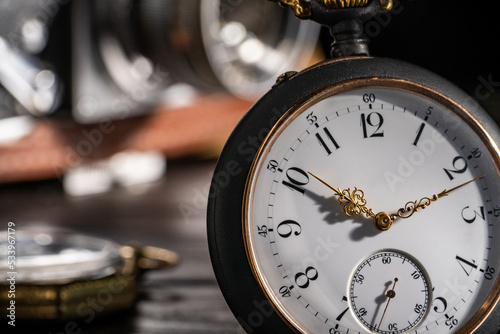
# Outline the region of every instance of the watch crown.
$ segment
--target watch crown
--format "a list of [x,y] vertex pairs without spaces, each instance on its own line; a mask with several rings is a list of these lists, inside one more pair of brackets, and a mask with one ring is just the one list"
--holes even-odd
[[332,9],[345,8],[360,7],[366,5],[368,2],[368,0],[320,0],[319,2],[322,4],[326,7]]

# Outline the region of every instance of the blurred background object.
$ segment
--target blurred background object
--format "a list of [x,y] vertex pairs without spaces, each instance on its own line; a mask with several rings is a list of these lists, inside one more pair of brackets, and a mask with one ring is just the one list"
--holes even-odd
[[[0,279],[11,284],[0,284],[0,305],[6,309],[12,305],[16,318],[24,320],[73,319],[86,314],[81,306],[97,295],[104,302],[102,312],[111,313],[130,308],[134,303],[137,292],[137,281],[146,271],[175,267],[178,262],[178,255],[170,250],[133,243],[129,245],[120,245],[112,241],[61,229],[36,227],[26,228],[16,231],[16,223],[10,222],[9,229],[0,233]],[[8,254],[13,249],[9,254],[15,254],[15,260],[8,261]]]
[[74,0],[70,1],[50,0],[24,0],[20,1],[3,1],[0,10],[0,83],[3,88],[0,100],[5,115],[30,114],[41,116],[53,113],[70,113],[75,120],[81,123],[96,123],[104,118],[121,119],[150,111],[161,102],[166,90],[179,83],[187,83],[200,90],[230,92],[242,98],[252,100],[265,92],[280,73],[291,68],[302,68],[307,65],[317,40],[319,29],[314,23],[297,21],[290,12],[266,1],[244,0],[194,0],[174,1],[152,0]]
[[114,154],[111,157],[80,165],[70,169],[66,172],[62,180],[64,189],[67,194],[73,196],[82,196],[96,194],[106,192],[112,189],[113,185],[126,186],[132,186],[151,183],[159,180],[165,175],[166,169],[166,162],[164,156],[159,152],[149,151],[132,152],[128,151]]
[[[22,243],[22,231],[60,229],[78,234],[88,235],[125,245],[135,240],[145,245],[173,250],[180,256],[180,263],[176,267],[145,272],[138,284],[134,284],[133,295],[121,285],[98,289],[92,293],[83,295],[85,302],[80,301],[76,304],[82,316],[59,321],[40,321],[28,320],[21,317],[23,299],[31,296],[16,295],[16,309],[18,313],[14,329],[7,324],[6,309],[0,312],[4,321],[0,321],[0,332],[5,333],[78,333],[83,334],[136,333],[221,334],[244,333],[224,301],[212,271],[206,243],[205,225],[206,207],[211,176],[214,165],[212,161],[170,161],[167,174],[162,179],[147,186],[133,185],[121,188],[112,188],[108,192],[83,196],[68,196],[58,181],[46,181],[5,184],[0,187],[0,252],[5,256],[5,250],[1,246],[1,239],[5,236],[8,223],[13,220],[15,232],[10,234],[17,239],[18,257],[28,250],[26,244]],[[120,303],[124,307],[130,304],[129,295],[136,296],[133,305],[115,314],[109,314],[108,307]],[[80,264],[85,259],[79,255],[80,262],[75,264],[82,270],[86,269]],[[22,293],[21,275],[19,279],[17,292]],[[43,274],[53,276],[55,270],[46,270]],[[62,247],[53,250],[56,254],[63,251]],[[76,247],[78,243],[71,240],[71,246]],[[49,243],[44,236],[40,243]]]
[[208,151],[207,155],[215,155],[237,121],[253,102],[271,87],[278,75],[291,69],[301,69],[323,57],[317,54],[319,27],[313,23],[296,20],[290,11],[263,0],[174,0],[170,1],[156,0],[31,0],[15,1],[1,0],[0,5],[0,128],[9,128],[0,137],[0,182],[16,182],[61,177],[67,170],[102,159],[124,150],[156,151],[174,158]]
[[[266,0],[22,0],[0,0],[0,148],[0,183],[56,178],[80,164],[107,158],[124,150],[159,152],[172,159],[189,156],[216,157],[232,128],[256,99],[270,88],[279,74],[286,71],[302,69],[325,58],[329,52],[331,37],[313,23],[296,19],[291,11]],[[485,7],[471,11],[454,1],[423,1],[395,0],[393,11],[376,16],[367,23],[365,29],[374,56],[399,58],[425,67],[457,84],[480,102],[499,121],[496,108],[500,102],[500,51],[492,45],[500,29],[492,11]]]

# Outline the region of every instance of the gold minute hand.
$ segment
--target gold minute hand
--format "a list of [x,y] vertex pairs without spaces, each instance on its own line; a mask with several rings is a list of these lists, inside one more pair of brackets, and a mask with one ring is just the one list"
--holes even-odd
[[366,201],[364,198],[364,193],[361,189],[357,189],[356,186],[353,191],[349,188],[342,190],[339,188],[335,188],[319,177],[310,172],[308,173],[325,185],[329,188],[334,191],[335,195],[338,196],[339,203],[343,206],[342,211],[348,216],[353,216],[358,215],[364,213],[366,217],[375,219],[376,215],[374,213],[372,209],[366,207]]
[[476,178],[459,185],[453,188],[448,190],[446,189],[441,192],[437,194],[432,195],[432,197],[424,197],[419,200],[407,202],[404,208],[400,208],[396,213],[389,215],[391,220],[393,221],[397,218],[403,218],[405,219],[410,217],[416,212],[420,209],[424,209],[428,206],[433,202],[438,200],[440,198],[446,196],[453,191],[458,189],[468,184],[476,181],[486,176],[487,175],[483,175]]

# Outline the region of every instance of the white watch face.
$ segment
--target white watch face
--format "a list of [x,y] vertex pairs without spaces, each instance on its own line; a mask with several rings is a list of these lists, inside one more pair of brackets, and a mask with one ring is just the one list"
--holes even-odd
[[[500,188],[498,170],[498,149],[465,112],[435,93],[408,83],[379,82],[377,88],[360,81],[351,85],[351,90],[338,93],[327,90],[285,115],[264,142],[247,185],[245,221],[247,251],[256,276],[267,296],[291,326],[304,333],[446,333],[469,332],[487,315],[479,308],[493,305],[498,297],[494,287],[499,269],[499,244]],[[382,212],[394,223],[383,232],[374,225],[374,216]]]

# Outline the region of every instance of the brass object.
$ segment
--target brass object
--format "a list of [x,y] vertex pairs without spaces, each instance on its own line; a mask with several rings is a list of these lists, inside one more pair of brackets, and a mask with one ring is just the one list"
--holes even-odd
[[343,211],[346,215],[351,216],[358,215],[364,213],[368,217],[374,218],[374,214],[372,210],[366,207],[366,201],[364,198],[364,193],[362,190],[355,188],[352,192],[350,188],[340,191],[340,188],[334,189],[334,190],[338,197],[339,201],[343,205]]
[[442,197],[446,196],[453,191],[462,187],[468,184],[476,181],[486,176],[487,175],[483,175],[471,180],[466,182],[453,188],[448,190],[446,189],[441,192],[437,194],[432,195],[432,197],[424,197],[419,200],[411,201],[407,202],[404,208],[400,208],[396,213],[390,215],[391,220],[395,220],[397,218],[403,218],[405,219],[410,217],[416,212],[420,209],[424,209],[432,203]]
[[298,73],[297,71],[288,71],[284,73],[283,73],[277,77],[275,84],[272,86],[274,87],[278,86],[284,82],[287,81]]
[[[178,263],[179,259],[176,253],[168,250],[149,246],[142,246],[136,243],[131,246],[121,246],[120,255],[123,263],[116,273],[99,279],[77,280],[67,283],[59,284],[55,283],[43,285],[17,283],[15,293],[16,317],[27,319],[70,319],[106,314],[131,307],[135,300],[137,292],[137,279],[144,270],[166,268],[174,266]],[[0,306],[7,307],[10,299],[8,297],[9,285],[0,285]]]
[[385,212],[381,212],[376,215],[371,208],[366,207],[366,201],[364,198],[364,193],[362,190],[355,188],[352,192],[350,188],[342,190],[333,187],[317,176],[310,172],[308,173],[335,192],[335,195],[339,196],[339,201],[341,205],[344,205],[342,211],[348,216],[353,216],[362,214],[365,214],[367,218],[372,218],[375,225],[380,231],[387,231],[392,225],[393,220],[389,214]]
[[320,0],[318,1],[326,7],[332,9],[345,8],[360,7],[366,5],[368,2],[368,0]]
[[389,214],[386,212],[380,212],[376,214],[371,209],[366,206],[366,201],[364,198],[364,192],[356,187],[353,191],[349,188],[342,190],[333,187],[317,176],[310,172],[308,173],[332,190],[339,197],[338,199],[341,205],[343,205],[342,211],[348,216],[353,216],[363,214],[365,214],[367,218],[372,218],[376,228],[382,231],[388,231],[396,218],[401,218],[405,219],[410,217],[420,209],[424,209],[432,203],[442,197],[446,196],[453,191],[484,177],[485,175],[480,176],[448,190],[446,189],[441,192],[430,197],[424,197],[419,200],[407,202],[404,208],[400,208],[395,214]]
[[[362,7],[368,4],[369,0],[319,0],[319,4],[320,3],[327,8],[331,9],[350,8],[358,7]],[[390,11],[393,7],[393,0],[380,0],[380,3],[382,11]]]
[[424,197],[419,200],[411,201],[407,202],[404,208],[400,208],[396,213],[390,215],[390,219],[394,220],[397,218],[401,218],[405,219],[410,217],[416,212],[420,209],[424,209],[428,206],[434,201],[440,198],[448,195],[448,192],[445,190],[439,194],[435,194],[431,197]]
[[[133,306],[137,290],[137,281],[131,276],[112,275],[101,279],[86,281],[81,281],[60,285],[30,285],[20,284],[16,285],[15,300],[16,318],[25,319],[56,319],[61,320],[88,317],[93,309],[92,306],[96,304],[95,315],[107,314]],[[0,290],[0,303],[1,307],[7,307],[9,302],[8,296],[9,286],[1,285]]]
[[393,0],[380,0],[382,10],[385,11],[390,11],[393,7]]
[[372,209],[366,208],[366,201],[364,198],[364,193],[362,190],[355,188],[352,192],[350,188],[342,190],[333,187],[317,176],[310,172],[308,173],[335,192],[338,197],[339,203],[343,206],[342,211],[348,216],[353,216],[361,214],[365,214],[367,218],[374,218],[375,220],[376,216]]
[[308,1],[304,0],[268,0],[270,1],[277,2],[282,6],[291,8],[297,18],[305,20],[311,18],[312,14],[311,4]]
[[[270,1],[277,2],[282,6],[291,8],[297,18],[305,20],[311,19],[312,15],[312,7],[310,2],[305,0],[267,0]],[[318,4],[319,4],[328,9],[342,9],[360,7],[366,6],[370,0],[317,0]],[[380,9],[383,11],[390,11],[393,6],[393,0],[380,0]]]
[[394,220],[387,212],[381,212],[376,215],[374,219],[374,223],[377,228],[378,229],[382,231],[386,231],[390,229]]
[[124,264],[122,270],[122,274],[135,275],[140,274],[143,270],[148,270],[164,268],[169,268],[178,264],[179,258],[175,252],[165,249],[149,246],[143,246],[137,243],[130,244],[132,245],[122,246],[120,250],[120,255],[124,260]]

